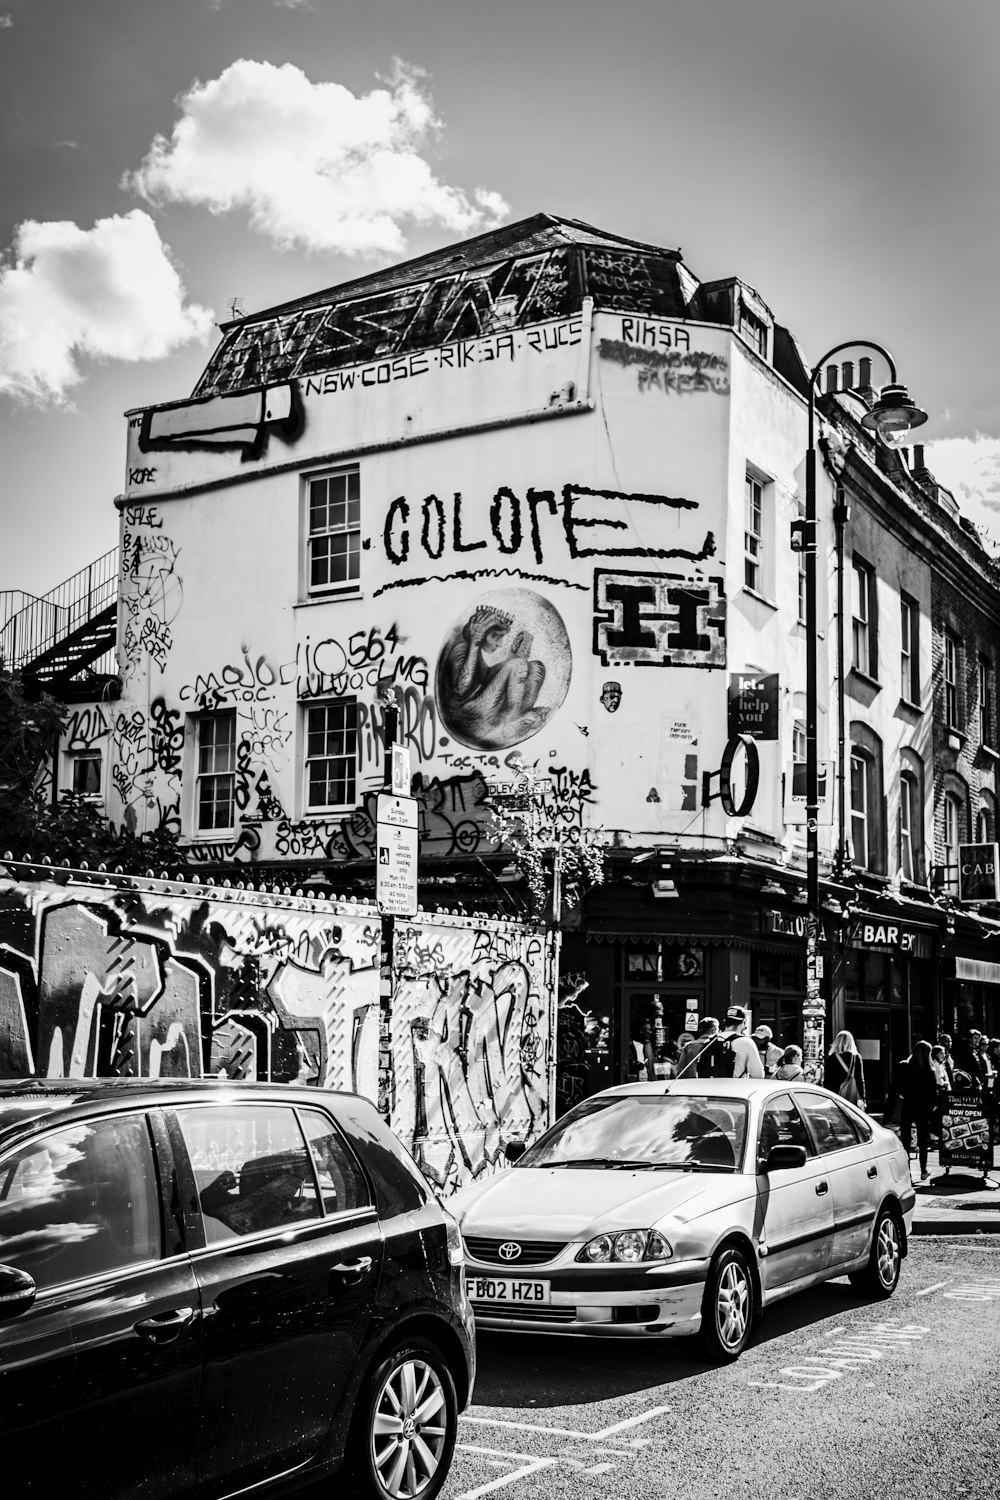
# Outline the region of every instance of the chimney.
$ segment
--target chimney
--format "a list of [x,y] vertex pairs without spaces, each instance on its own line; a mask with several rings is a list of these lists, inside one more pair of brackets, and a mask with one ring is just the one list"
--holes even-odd
[[838,387],[838,368],[835,364],[831,364],[826,367],[826,390],[827,394],[836,392]]
[[876,399],[876,393],[871,383],[871,359],[863,356],[859,361],[858,394],[865,400],[869,407],[873,406]]
[[842,371],[843,389],[845,392],[853,390],[854,386],[854,367],[852,361],[845,361],[842,366]]

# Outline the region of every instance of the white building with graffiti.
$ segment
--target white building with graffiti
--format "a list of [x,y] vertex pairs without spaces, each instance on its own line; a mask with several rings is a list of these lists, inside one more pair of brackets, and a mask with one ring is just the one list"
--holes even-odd
[[[738,999],[788,1041],[796,1037],[803,990],[803,822],[795,768],[804,755],[805,642],[801,556],[790,543],[803,503],[808,373],[795,342],[754,290],[736,278],[703,284],[677,253],[546,214],[229,324],[192,397],[129,412],[117,617],[117,697],[63,749],[63,777],[89,753],[110,818],[139,832],[170,828],[206,876],[283,877],[363,902],[375,887],[375,800],[385,776],[385,685],[394,686],[418,811],[423,905],[524,915],[515,869],[492,824],[492,804],[527,771],[535,783],[535,830],[550,850],[589,837],[604,844],[606,880],[564,914],[563,970],[608,1046],[587,1085],[643,1067],[645,1025],[657,1046]],[[838,727],[837,579],[845,572],[831,519],[845,471],[871,513],[864,536],[924,537],[909,583],[883,583],[882,616],[899,613],[900,588],[929,611],[931,553],[965,546],[958,525],[897,459],[880,459],[857,422],[868,398],[851,375],[848,394],[823,397],[829,433],[839,437],[820,466],[819,751],[826,786],[820,840],[824,892],[842,912],[855,895],[840,877],[850,830],[835,825],[836,788],[853,775]],[[889,784],[903,754],[928,742],[927,725],[887,712],[879,723]],[[848,687],[859,724],[880,712],[859,673]],[[835,915],[820,936],[831,959],[853,940]],[[934,766],[920,788],[932,859]],[[833,990],[826,979],[832,1021],[843,1024],[844,995]],[[874,912],[885,893],[878,884],[861,894]],[[930,676],[931,621],[919,641]]]

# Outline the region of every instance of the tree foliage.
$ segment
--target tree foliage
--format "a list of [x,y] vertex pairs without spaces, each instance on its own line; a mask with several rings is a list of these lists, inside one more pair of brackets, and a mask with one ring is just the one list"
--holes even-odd
[[60,734],[68,721],[68,710],[50,695],[32,693],[18,673],[7,670],[0,661],[0,855],[8,851],[14,858],[93,868],[101,864],[131,873],[183,864],[185,859],[174,834],[161,832],[137,837],[126,828],[115,828],[91,799],[66,791],[52,804],[50,769]]

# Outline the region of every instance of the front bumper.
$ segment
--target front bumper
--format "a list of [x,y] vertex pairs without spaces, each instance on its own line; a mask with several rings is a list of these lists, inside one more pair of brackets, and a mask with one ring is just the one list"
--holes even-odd
[[[593,1266],[547,1272],[542,1267],[536,1270],[537,1278],[550,1282],[549,1304],[514,1304],[480,1301],[472,1302],[477,1329],[622,1338],[675,1337],[697,1334],[701,1325],[701,1315],[708,1261],[693,1261],[643,1270],[614,1266],[596,1275]],[[496,1277],[497,1268],[467,1261],[466,1276]]]

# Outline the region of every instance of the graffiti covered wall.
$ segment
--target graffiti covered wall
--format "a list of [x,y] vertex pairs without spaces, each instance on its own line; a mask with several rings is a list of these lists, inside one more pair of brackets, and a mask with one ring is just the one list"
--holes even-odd
[[133,878],[4,866],[0,868],[0,1076],[226,1077],[300,1081],[387,1099],[389,1120],[436,1186],[445,1192],[496,1168],[507,1138],[533,1139],[548,1123],[548,1085],[552,1054],[548,960],[540,932],[521,924],[429,914],[396,925],[393,1004],[379,1026],[379,915],[369,904],[311,900],[284,893]]
[[[218,393],[130,418],[129,472],[143,472],[122,503],[122,695],[111,729],[111,817],[141,831],[179,831],[194,862],[335,861],[372,857],[373,800],[384,779],[385,719],[378,684],[393,683],[418,806],[421,858],[497,853],[488,788],[529,766],[542,785],[540,816],[566,839],[599,827],[623,840],[680,833],[689,825],[702,769],[717,765],[726,738],[728,431],[732,335],[723,329],[591,311],[443,345],[403,371],[390,359],[290,377],[295,398],[253,407],[262,421],[278,423],[267,442],[243,444],[244,398]],[[225,817],[205,812],[203,772],[227,777]],[[203,752],[203,722],[228,715],[226,753]]]

